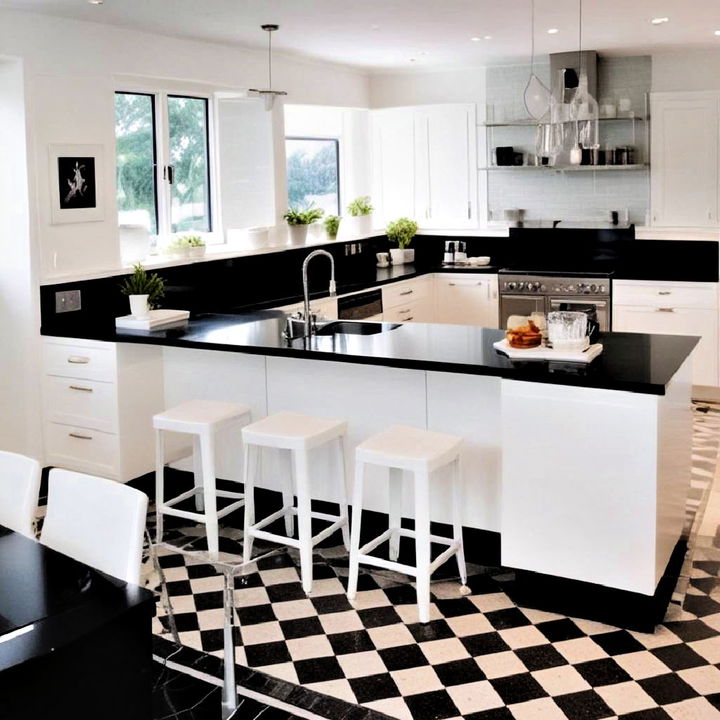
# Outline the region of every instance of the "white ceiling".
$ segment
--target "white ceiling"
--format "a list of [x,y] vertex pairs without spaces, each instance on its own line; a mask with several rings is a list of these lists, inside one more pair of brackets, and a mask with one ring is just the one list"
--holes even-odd
[[[272,40],[278,50],[356,67],[373,73],[396,69],[468,67],[501,62],[526,62],[529,56],[531,0],[105,0],[103,5],[90,5],[87,0],[0,0],[0,6],[104,23],[174,36],[251,47],[265,47],[267,37],[258,27],[263,23],[278,23],[281,27]],[[712,34],[720,28],[720,0],[584,0],[583,47],[606,53],[629,54],[676,52],[691,49],[720,49],[720,38]],[[538,54],[577,49],[578,0],[536,0],[536,42]],[[667,24],[652,25],[650,19],[663,16],[671,18]],[[493,39],[471,42],[470,37],[488,35]],[[552,36],[545,31],[553,26],[560,31]]]

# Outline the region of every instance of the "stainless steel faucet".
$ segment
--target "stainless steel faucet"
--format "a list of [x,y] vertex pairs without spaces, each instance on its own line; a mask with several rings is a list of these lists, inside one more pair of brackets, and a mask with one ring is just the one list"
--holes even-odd
[[315,250],[307,255],[303,263],[302,270],[304,301],[304,323],[305,337],[309,337],[312,333],[313,326],[310,311],[309,293],[307,271],[309,263],[313,258],[322,255],[326,256],[330,259],[331,267],[331,277],[329,287],[329,295],[333,297],[336,293],[335,273],[334,258],[330,253],[324,250]]

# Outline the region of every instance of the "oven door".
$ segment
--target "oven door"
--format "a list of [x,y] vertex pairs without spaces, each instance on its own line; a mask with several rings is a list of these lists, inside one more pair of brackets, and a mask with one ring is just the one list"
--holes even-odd
[[507,329],[507,321],[509,317],[513,315],[530,316],[533,312],[537,312],[541,313],[545,312],[545,299],[543,295],[539,297],[515,295],[501,295],[500,302],[500,329]]
[[578,310],[591,306],[595,306],[600,332],[606,332],[610,330],[609,300],[605,299],[592,299],[581,296],[573,297],[548,297],[547,312],[559,310],[561,305],[569,311]]

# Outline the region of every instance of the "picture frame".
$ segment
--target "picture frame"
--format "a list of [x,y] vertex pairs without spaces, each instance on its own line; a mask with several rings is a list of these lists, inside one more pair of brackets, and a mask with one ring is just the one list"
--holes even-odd
[[104,217],[104,199],[103,180],[104,170],[103,146],[99,144],[54,144],[49,146],[49,168],[51,200],[51,224],[93,222],[102,221]]

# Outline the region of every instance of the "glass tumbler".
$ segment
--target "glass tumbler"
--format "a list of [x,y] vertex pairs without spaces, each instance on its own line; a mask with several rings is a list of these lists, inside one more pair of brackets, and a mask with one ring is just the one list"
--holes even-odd
[[586,313],[570,311],[554,311],[547,314],[547,332],[549,341],[554,349],[571,350],[584,350],[590,343],[587,335],[588,327],[588,318]]

